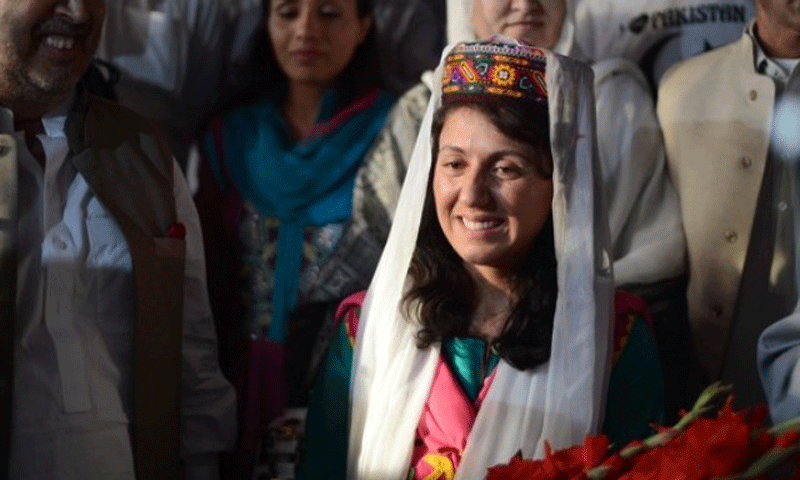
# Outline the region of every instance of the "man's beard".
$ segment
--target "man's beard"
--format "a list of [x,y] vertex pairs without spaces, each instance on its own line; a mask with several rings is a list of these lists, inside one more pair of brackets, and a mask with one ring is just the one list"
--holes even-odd
[[86,32],[89,27],[85,25],[75,25],[57,17],[39,24],[32,35],[23,25],[10,29],[8,36],[0,47],[0,58],[5,57],[6,61],[0,67],[4,71],[5,97],[13,97],[22,102],[39,103],[51,103],[71,93],[90,63],[90,56],[79,62],[72,62],[61,65],[50,62],[40,54],[44,37],[51,31],[69,31],[78,36]]
[[49,104],[59,101],[69,95],[74,89],[88,65],[78,65],[72,64],[61,67],[38,63],[34,61],[26,63],[21,61],[19,55],[13,50],[5,48],[7,61],[4,67],[4,91],[0,94],[7,100],[19,105],[30,104]]

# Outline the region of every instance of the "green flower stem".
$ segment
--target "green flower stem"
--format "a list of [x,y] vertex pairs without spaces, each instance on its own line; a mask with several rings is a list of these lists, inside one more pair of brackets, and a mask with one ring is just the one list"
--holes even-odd
[[673,427],[664,431],[658,433],[644,440],[641,444],[625,448],[620,452],[620,456],[625,459],[632,457],[644,450],[659,446],[664,445],[678,434],[686,429],[696,419],[714,409],[712,402],[729,394],[732,390],[732,385],[724,385],[720,382],[716,382],[704,390],[695,403],[690,411],[685,414]]
[[772,427],[768,432],[777,437],[783,433],[794,430],[800,430],[800,416],[797,416]]

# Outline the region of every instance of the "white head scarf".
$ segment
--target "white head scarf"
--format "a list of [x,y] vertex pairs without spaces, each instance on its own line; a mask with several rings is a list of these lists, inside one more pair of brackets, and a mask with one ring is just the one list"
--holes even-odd
[[[460,479],[484,478],[488,467],[508,460],[520,449],[524,455],[542,457],[545,439],[558,449],[581,442],[586,433],[596,431],[604,411],[604,394],[608,377],[613,282],[608,248],[609,234],[599,191],[600,173],[596,153],[592,71],[583,64],[545,51],[554,187],[552,210],[557,267],[558,291],[550,360],[532,371],[517,371],[501,359],[491,388],[481,406],[455,478]],[[441,106],[441,86],[433,92],[416,144],[388,240],[362,309],[353,363],[348,478],[376,480],[405,479],[410,463],[416,427],[426,400],[440,353],[439,344],[423,350],[416,347],[417,318],[406,318],[401,307],[407,273],[416,243],[431,166],[431,127],[433,114]],[[435,76],[441,78],[446,48]]]

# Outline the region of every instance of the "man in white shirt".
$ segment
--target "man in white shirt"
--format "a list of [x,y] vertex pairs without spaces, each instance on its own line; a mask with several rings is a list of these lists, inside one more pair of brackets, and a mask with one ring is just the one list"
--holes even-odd
[[207,298],[199,222],[189,192],[167,146],[149,122],[115,104],[88,95],[79,83],[97,45],[104,16],[105,0],[0,0],[0,342],[0,433],[0,475],[16,479],[132,479],[218,478],[218,454],[231,446],[235,436],[235,401],[232,387],[219,372],[214,329]]
[[[688,291],[689,316],[696,350],[710,380],[722,379],[735,385],[739,404],[748,406],[764,399],[756,368],[756,346],[759,334],[767,326],[793,312],[798,299],[796,270],[798,233],[798,155],[797,108],[788,111],[787,122],[778,121],[786,106],[797,106],[800,95],[800,8],[794,0],[756,0],[756,14],[739,41],[686,61],[666,73],[660,85],[657,112],[663,129],[669,172],[678,191],[689,254],[690,277]],[[786,385],[781,378],[772,385]]]

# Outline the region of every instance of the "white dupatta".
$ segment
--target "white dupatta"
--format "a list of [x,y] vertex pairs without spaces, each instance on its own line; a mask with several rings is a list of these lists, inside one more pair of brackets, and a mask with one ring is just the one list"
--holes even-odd
[[[592,70],[580,62],[546,52],[546,74],[554,171],[553,217],[559,294],[556,308],[550,361],[532,371],[517,371],[501,359],[493,384],[479,411],[455,479],[483,479],[489,466],[507,462],[519,449],[527,457],[542,457],[546,439],[556,449],[582,442],[586,433],[597,431],[604,412],[604,398],[610,366],[610,355],[613,281],[608,250],[609,235],[600,193],[600,171],[596,153],[594,103]],[[431,126],[433,114],[441,104],[441,88],[435,90],[428,106],[403,187],[391,232],[362,308],[352,369],[348,478],[363,480],[405,480],[409,469],[416,428],[429,391],[440,350],[438,344],[422,351],[416,347],[417,320],[406,318],[399,308],[405,289],[405,279],[416,242],[431,166]],[[434,78],[441,79],[441,61]]]

